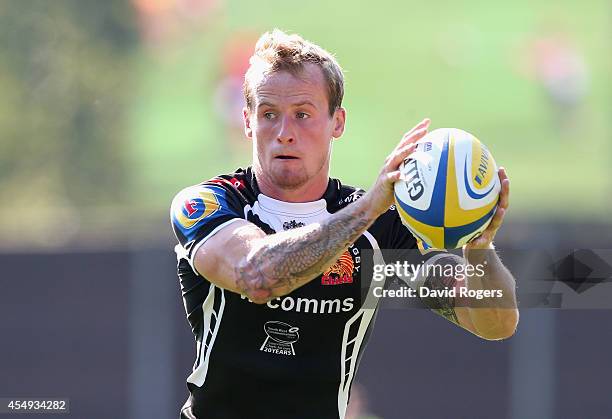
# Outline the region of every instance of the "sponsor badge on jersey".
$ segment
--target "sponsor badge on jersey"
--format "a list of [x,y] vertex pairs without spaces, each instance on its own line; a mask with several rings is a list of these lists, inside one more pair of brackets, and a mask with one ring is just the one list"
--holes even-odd
[[338,285],[348,283],[353,283],[353,279],[354,263],[350,253],[347,249],[332,266],[322,274],[321,281],[322,285]]
[[269,321],[264,324],[264,329],[266,337],[259,351],[261,351],[278,355],[292,356],[296,355],[294,344],[300,339],[299,331],[299,327],[295,327],[280,321]]
[[222,204],[219,198],[223,196],[223,190],[220,191],[213,187],[196,187],[187,189],[184,193],[180,194],[175,201],[174,216],[177,222],[185,229],[190,229],[197,225],[201,221],[211,217],[220,210]]

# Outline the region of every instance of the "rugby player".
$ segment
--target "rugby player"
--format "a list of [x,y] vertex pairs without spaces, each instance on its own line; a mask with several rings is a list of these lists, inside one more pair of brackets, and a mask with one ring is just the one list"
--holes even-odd
[[[245,134],[253,145],[252,165],[184,189],[174,199],[171,211],[172,224],[179,243],[176,247],[179,277],[187,316],[198,345],[194,369],[187,379],[190,396],[181,412],[181,418],[343,419],[357,365],[372,327],[377,304],[366,305],[362,292],[372,281],[371,275],[362,274],[361,263],[365,249],[417,249],[418,243],[402,223],[393,205],[393,184],[400,178],[399,165],[414,149],[414,143],[426,134],[430,122],[427,118],[406,133],[386,159],[376,181],[367,193],[329,177],[332,142],[343,134],[347,111],[341,106],[344,91],[342,70],[330,53],[296,35],[275,30],[264,34],[257,42],[244,83],[246,106],[243,112]],[[503,290],[508,309],[458,307],[451,298],[435,311],[485,340],[505,339],[514,333],[518,319],[515,297],[515,281],[494,252],[492,242],[508,208],[509,181],[503,168],[499,170],[502,187],[499,207],[487,231],[464,247],[464,256],[472,265],[487,262],[486,278],[465,286]],[[433,259],[449,261],[464,262],[460,257],[439,251]],[[492,249],[485,254],[474,255],[475,249]]]

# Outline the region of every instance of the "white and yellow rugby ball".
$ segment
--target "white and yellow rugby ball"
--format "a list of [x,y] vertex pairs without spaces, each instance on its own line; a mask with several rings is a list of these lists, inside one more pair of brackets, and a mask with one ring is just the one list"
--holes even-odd
[[434,130],[418,141],[417,149],[399,167],[406,178],[395,183],[395,198],[397,209],[403,222],[425,248],[450,249],[461,247],[482,232],[489,224],[495,212],[501,188],[496,165],[492,155],[480,141],[468,132],[453,128],[443,128]]

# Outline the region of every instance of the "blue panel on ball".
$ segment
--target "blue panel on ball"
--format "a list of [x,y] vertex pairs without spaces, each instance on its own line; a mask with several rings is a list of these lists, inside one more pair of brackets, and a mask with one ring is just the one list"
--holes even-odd
[[448,154],[449,140],[448,136],[444,141],[434,187],[429,209],[424,211],[412,207],[406,204],[396,197],[396,201],[406,213],[418,221],[431,226],[440,227],[444,227],[445,196],[446,198],[446,182],[448,162]]
[[492,217],[497,207],[498,206],[494,206],[488,213],[476,221],[469,224],[457,227],[445,227],[444,232],[444,240],[446,249],[452,249],[456,248],[458,243],[460,239],[472,233],[482,226],[482,225]]

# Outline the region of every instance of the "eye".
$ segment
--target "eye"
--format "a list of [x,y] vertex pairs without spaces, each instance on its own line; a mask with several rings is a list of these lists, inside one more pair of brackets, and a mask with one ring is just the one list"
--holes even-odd
[[263,115],[265,119],[271,120],[272,119],[275,117],[275,114],[271,112],[265,112]]
[[304,112],[297,112],[296,115],[297,118],[300,119],[306,119],[310,116]]

